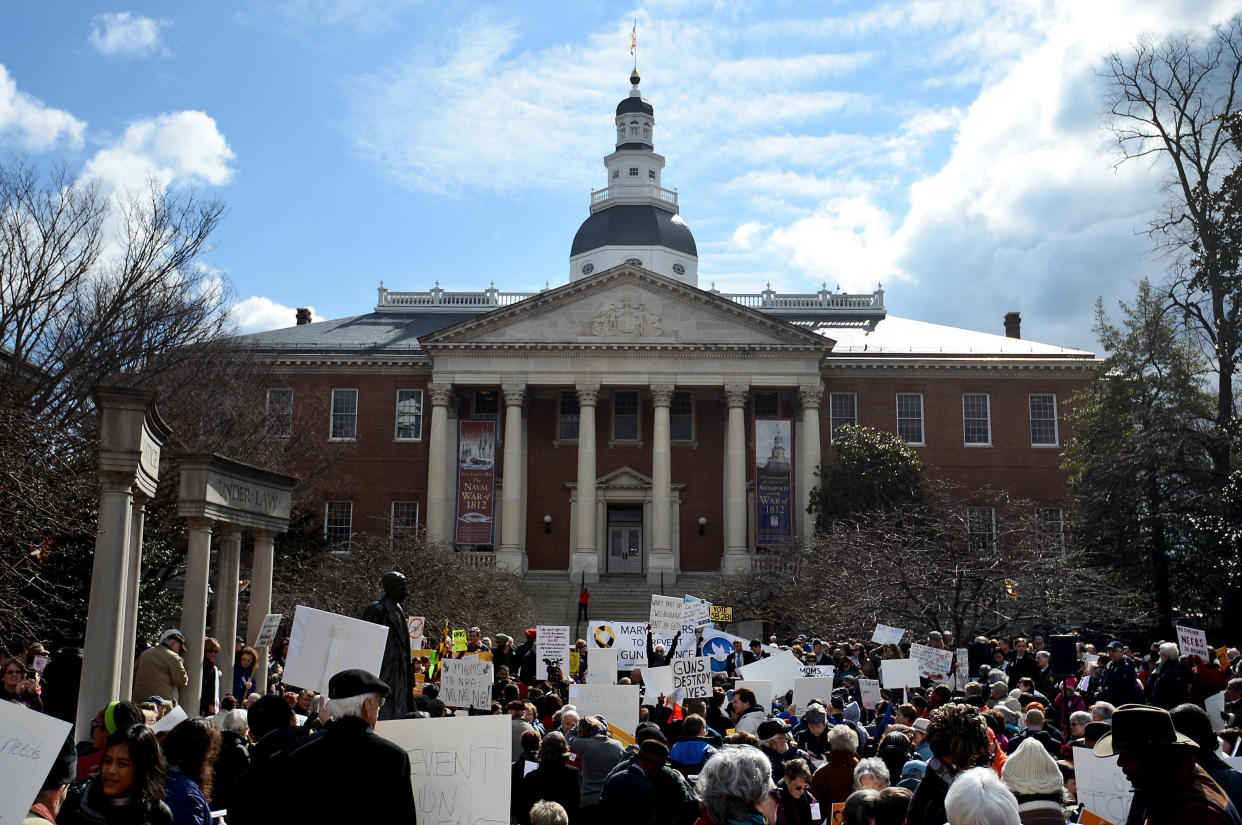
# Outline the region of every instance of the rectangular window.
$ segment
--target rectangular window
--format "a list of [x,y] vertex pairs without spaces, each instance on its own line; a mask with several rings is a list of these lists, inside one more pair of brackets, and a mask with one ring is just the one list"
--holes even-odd
[[994,552],[996,548],[996,533],[995,510],[991,507],[969,507],[967,517],[968,544],[971,550],[981,552]]
[[613,395],[613,440],[620,441],[637,441],[639,437],[639,394],[635,391],[615,391]]
[[963,401],[964,444],[970,445],[991,446],[990,420],[990,398],[988,394],[964,393]]
[[407,536],[412,536],[418,528],[418,501],[393,501],[392,506],[390,528],[390,537]]
[[779,417],[779,397],[778,393],[772,392],[755,392],[753,395],[754,413],[754,418],[774,418]]
[[[841,425],[857,425],[857,393],[830,393],[830,433],[834,434]],[[835,434],[830,436],[835,441]]]
[[349,552],[352,533],[352,501],[327,501],[325,507],[325,538],[335,551],[342,552]]
[[498,418],[500,406],[499,393],[493,390],[478,390],[475,394],[473,413],[473,418]]
[[578,439],[579,432],[580,410],[576,391],[562,391],[559,395],[558,425],[557,438],[564,441],[573,441]]
[[897,429],[899,437],[908,444],[915,445],[924,445],[923,398],[922,393],[898,393],[896,397],[897,415]]
[[330,440],[356,440],[357,429],[358,393],[357,389],[332,389],[332,405],[330,431]]
[[654,182],[656,178],[655,170],[648,170],[649,181],[650,180]]
[[619,177],[619,170],[614,169],[612,172],[612,179],[618,179]]
[[266,413],[266,431],[269,436],[279,438],[290,438],[292,434],[292,422],[293,390],[289,388],[272,388],[267,390]]
[[1029,398],[1031,442],[1032,446],[1057,446],[1059,442],[1058,437],[1058,429],[1056,399],[1055,394],[1030,394]]
[[670,441],[692,441],[694,437],[693,430],[693,397],[691,392],[674,392],[670,404]]
[[1036,525],[1041,544],[1041,549],[1057,551],[1064,549],[1064,533],[1063,512],[1061,508],[1036,508]]
[[415,441],[421,439],[421,429],[423,410],[423,390],[398,390],[396,395],[395,428],[395,439]]
[[639,167],[629,167],[629,176],[634,177],[639,177]]

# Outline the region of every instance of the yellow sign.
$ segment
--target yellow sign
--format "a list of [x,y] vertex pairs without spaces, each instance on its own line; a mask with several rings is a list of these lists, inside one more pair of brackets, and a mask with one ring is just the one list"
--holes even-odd
[[637,744],[635,737],[617,727],[611,723],[607,723],[610,736],[628,746],[636,746]]
[[1226,670],[1231,666],[1227,654],[1227,648],[1220,648],[1215,650],[1217,658],[1222,668]]
[[413,692],[416,695],[421,695],[426,678],[425,674],[417,673],[414,676],[415,682]]
[[1109,821],[1089,811],[1084,809],[1081,814],[1079,820],[1080,825],[1114,825]]
[[579,672],[579,655],[577,650],[570,650],[570,671],[567,675],[571,677]]
[[454,652],[465,651],[467,646],[467,630],[452,630],[452,649]]
[[714,622],[730,623],[733,621],[732,612],[732,607],[712,604],[709,609],[709,619]]

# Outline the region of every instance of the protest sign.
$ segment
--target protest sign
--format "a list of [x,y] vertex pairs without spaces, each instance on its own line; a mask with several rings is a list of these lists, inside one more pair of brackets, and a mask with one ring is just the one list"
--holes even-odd
[[832,678],[835,673],[835,666],[829,665],[801,665],[799,669],[799,676],[803,678]]
[[274,640],[282,618],[282,614],[268,614],[265,618],[259,630],[254,643],[254,647],[259,648],[269,648]]
[[782,695],[794,687],[794,679],[799,677],[801,665],[795,656],[789,651],[782,651],[777,654],[744,666],[738,669],[739,674],[745,679],[772,680],[776,692]]
[[588,666],[586,674],[586,683],[591,684],[615,684],[617,677],[617,650],[601,649],[599,650],[591,650],[588,654]]
[[1223,647],[1215,649],[1215,655],[1222,668],[1226,670],[1230,667],[1230,662],[1227,654],[1228,648]]
[[467,631],[463,629],[458,630],[452,630],[451,635],[453,652],[464,652],[467,647]]
[[736,681],[734,685],[734,691],[744,687],[753,691],[756,697],[756,702],[758,706],[766,710],[770,708],[773,698],[777,695],[772,680],[748,680],[742,679]]
[[908,687],[919,687],[920,682],[918,662],[913,659],[887,659],[881,661],[881,676],[883,687],[887,689],[904,689]]
[[680,631],[683,624],[683,611],[686,603],[682,599],[653,594],[651,598],[650,621],[650,628],[653,635],[665,633],[670,635]]
[[882,624],[877,624],[872,637],[872,641],[880,644],[899,644],[905,635],[906,630]]
[[955,650],[956,686],[957,690],[964,691],[965,687],[970,681],[969,652],[968,648],[959,648]]
[[648,703],[654,703],[659,696],[669,697],[674,691],[672,672],[670,666],[663,666],[654,668],[645,667],[641,669],[645,697]]
[[26,816],[41,787],[57,758],[72,728],[71,724],[11,702],[0,701],[0,767],[0,823],[21,823]]
[[637,728],[639,720],[639,700],[640,688],[636,685],[613,685],[571,684],[569,688],[569,702],[577,708],[580,716],[597,715],[603,716],[607,722],[632,736]]
[[295,610],[283,680],[285,685],[314,690],[327,695],[329,677],[343,670],[357,668],[376,674],[380,672],[388,631],[386,626],[299,605]]
[[491,662],[474,658],[457,660],[447,659],[442,666],[439,698],[448,706],[458,708],[489,709],[491,704],[491,685],[493,681],[493,667]]
[[1091,749],[1076,747],[1072,750],[1078,800],[1087,810],[1111,823],[1126,823],[1133,793],[1131,784],[1118,765],[1118,757],[1096,757]]
[[711,624],[710,613],[710,603],[696,597],[686,595],[685,600],[683,622],[693,628],[704,627]]
[[831,702],[834,680],[830,677],[826,678],[818,677],[799,677],[794,680],[794,695],[793,699],[796,710],[799,715],[804,712],[810,700],[819,698],[827,707]]
[[175,707],[170,711],[151,725],[152,731],[157,733],[170,730],[182,721],[188,718],[187,711],[180,705]]
[[469,825],[507,822],[510,814],[512,742],[511,721],[507,716],[483,716],[381,721],[376,726],[376,733],[403,748],[410,758],[411,782],[419,821],[451,825]]
[[547,626],[541,625],[536,627],[536,679],[547,679],[549,661],[561,669],[564,677],[568,679],[572,674],[568,670],[570,643],[570,630],[568,626]]
[[953,652],[919,644],[912,644],[910,648],[910,658],[918,662],[920,676],[934,681],[941,682],[946,681],[953,668]]
[[[742,642],[743,650],[749,650],[749,640],[711,627],[707,627],[702,630],[701,636],[703,641],[702,655],[712,658],[712,671],[723,672],[727,670],[727,658],[733,651],[733,642],[738,641]],[[762,649],[767,653],[774,655],[780,652],[779,648],[765,644]]]
[[1213,730],[1218,733],[1225,728],[1225,722],[1223,718],[1225,699],[1225,693],[1221,692],[1209,697],[1205,701],[1205,708]]
[[604,620],[596,620],[588,623],[588,632],[587,639],[589,651],[599,648],[616,650],[617,654],[617,670],[627,672],[636,667],[643,667],[647,665],[646,647],[647,624],[643,622],[619,622]]
[[733,621],[732,606],[724,606],[712,604],[709,610],[709,617],[712,622],[730,623]]
[[1221,757],[1233,770],[1242,771],[1242,757],[1234,756],[1228,757]]
[[1178,625],[1176,629],[1181,656],[1198,656],[1204,663],[1213,657],[1212,652],[1208,646],[1204,630],[1186,627]]
[[409,616],[407,620],[409,635],[411,642],[411,648],[419,648],[423,647],[423,638],[425,634],[425,618],[421,617]]
[[874,709],[882,697],[879,680],[860,678],[859,683],[862,707],[870,709]]
[[1095,664],[1100,658],[1099,654],[1085,653],[1082,654],[1082,660],[1085,665],[1089,666]]
[[684,689],[684,697],[689,698],[704,698],[712,695],[710,659],[706,657],[692,657],[694,658],[675,659],[670,663],[674,690],[679,688]]

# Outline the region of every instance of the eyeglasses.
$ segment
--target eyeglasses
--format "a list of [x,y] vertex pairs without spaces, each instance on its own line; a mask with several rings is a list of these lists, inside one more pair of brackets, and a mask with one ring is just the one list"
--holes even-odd
[[92,734],[95,729],[106,729],[106,725],[103,723],[96,720],[91,720],[90,727]]
[[792,784],[788,786],[788,789],[793,792],[799,793],[803,791],[807,788],[807,784],[803,783],[804,784]]
[[18,669],[9,669],[4,672],[4,675],[8,676],[11,675],[15,675],[19,676],[24,675],[24,670]]

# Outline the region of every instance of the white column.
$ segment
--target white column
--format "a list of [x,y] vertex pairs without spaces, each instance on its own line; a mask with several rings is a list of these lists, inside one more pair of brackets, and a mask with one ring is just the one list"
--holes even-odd
[[[232,524],[222,524],[217,563],[216,601],[213,628],[222,649],[217,658],[217,665],[220,669],[222,683],[221,694],[232,693],[233,667],[237,631],[238,593],[240,574],[240,558],[241,530]],[[202,656],[201,640],[196,651],[192,651],[192,655]],[[236,697],[241,703],[246,697]]]
[[814,531],[815,517],[807,512],[812,489],[816,487],[818,482],[815,474],[821,461],[820,430],[820,419],[819,412],[824,388],[820,385],[799,387],[802,410],[801,442],[799,453],[799,461],[798,482],[800,489],[799,497],[802,504],[800,508],[801,534],[804,539],[809,539]]
[[97,538],[93,565],[82,673],[76,722],[76,739],[90,740],[90,724],[100,709],[119,698],[125,599],[125,579],[132,521],[132,477],[124,473],[101,472],[101,491]]
[[[274,559],[273,533],[266,530],[255,530],[250,593],[249,611],[246,638],[253,647],[257,639],[264,620],[271,611],[271,600]],[[265,695],[267,684],[267,658],[268,648],[256,648],[257,657],[254,674],[254,692]]]
[[735,385],[724,388],[728,412],[725,459],[728,488],[726,492],[726,539],[727,545],[724,566],[725,572],[735,572],[748,568],[750,557],[746,535],[747,520],[745,407],[748,393],[748,387]]
[[448,530],[450,526],[447,517],[446,476],[448,461],[448,406],[451,395],[451,383],[430,383],[427,388],[432,402],[432,411],[428,451],[427,504],[426,522],[428,542],[451,541],[452,537]]
[[498,568],[516,574],[522,574],[521,512],[522,494],[522,412],[526,388],[524,384],[515,384],[502,385],[505,403],[505,432],[501,516],[501,541],[496,560]]
[[659,583],[663,572],[666,585],[675,579],[672,551],[671,470],[670,426],[670,405],[674,389],[674,385],[652,385],[650,389],[653,403],[652,454],[652,522],[653,530],[652,549],[648,562],[648,583]]
[[576,387],[579,403],[578,460],[577,473],[576,539],[569,570],[572,580],[579,581],[585,572],[587,582],[598,581],[599,562],[596,552],[596,419],[596,407],[599,385],[580,384]]
[[[210,550],[213,521],[200,518],[188,518],[189,531],[184,592],[180,628],[186,639],[188,650],[185,661],[189,682],[183,693],[185,699],[182,703],[186,712],[192,716],[197,715],[204,677],[203,666],[210,566]],[[217,659],[222,659],[233,646],[222,644],[222,650]]]
[[118,685],[121,699],[132,699],[132,693],[136,645],[136,631],[139,602],[139,588],[142,564],[142,544],[146,497],[141,491],[135,491],[131,511],[131,521],[126,576],[124,631],[121,648],[121,671]]

